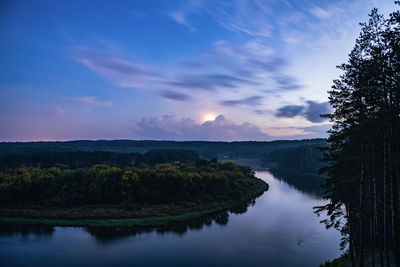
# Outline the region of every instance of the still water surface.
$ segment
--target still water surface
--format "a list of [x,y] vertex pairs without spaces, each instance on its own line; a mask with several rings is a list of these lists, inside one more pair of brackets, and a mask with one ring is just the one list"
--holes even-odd
[[328,259],[332,259],[340,255],[339,247],[340,235],[336,230],[328,230],[318,222],[322,219],[313,214],[312,207],[325,203],[318,196],[301,191],[283,181],[276,178],[268,171],[259,171],[255,175],[270,184],[269,190],[258,198],[250,206],[234,211],[217,214],[186,225],[178,225],[168,229],[157,229],[127,233],[109,233],[96,231],[92,229],[67,227],[1,227],[0,232],[0,266],[198,266],[316,266]]

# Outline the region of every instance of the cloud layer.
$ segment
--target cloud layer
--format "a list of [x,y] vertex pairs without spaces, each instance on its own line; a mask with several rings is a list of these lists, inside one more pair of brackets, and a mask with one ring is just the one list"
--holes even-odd
[[220,102],[221,105],[228,106],[236,106],[241,105],[256,106],[261,105],[261,104],[263,97],[261,96],[252,96],[247,98],[236,100],[225,100]]
[[222,115],[220,115],[213,121],[207,121],[201,124],[196,123],[194,120],[187,118],[182,118],[170,115],[166,115],[162,117],[145,117],[131,128],[135,137],[139,139],[173,140],[194,140],[217,141],[246,141],[250,140],[257,141],[264,141],[271,140],[271,137],[267,134],[261,131],[261,129],[251,124],[246,122],[242,124],[236,124],[226,118]]
[[[211,48],[206,50],[195,57],[177,61],[167,69],[152,63],[137,60],[133,56],[123,55],[117,51],[101,50],[88,47],[79,47],[75,52],[75,59],[86,67],[99,74],[118,86],[134,88],[152,93],[164,99],[188,102],[194,100],[201,100],[212,96],[215,104],[225,106],[246,105],[261,104],[262,95],[280,94],[289,91],[298,90],[302,88],[295,77],[287,74],[285,70],[289,64],[284,58],[278,57],[269,52],[269,48],[256,40],[239,45],[233,45],[220,41],[213,44]],[[232,100],[227,100],[226,97],[237,98]]]

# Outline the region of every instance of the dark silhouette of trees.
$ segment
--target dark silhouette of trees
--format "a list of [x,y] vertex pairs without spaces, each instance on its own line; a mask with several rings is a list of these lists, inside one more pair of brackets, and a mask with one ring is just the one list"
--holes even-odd
[[[201,203],[205,202],[231,200],[238,201],[248,197],[254,197],[254,193],[260,191],[260,180],[254,177],[254,173],[249,167],[239,166],[232,162],[221,163],[202,160],[200,165],[189,164],[177,161],[171,164],[163,163],[156,164],[152,167],[141,168],[129,167],[123,169],[106,165],[96,165],[86,168],[70,169],[30,167],[24,167],[0,172],[0,206],[18,206],[29,207],[33,205],[52,206],[68,206],[92,204],[141,204],[180,203],[184,201]],[[261,187],[265,187],[265,183],[261,182]]]
[[14,168],[28,166],[32,166],[48,168],[51,167],[68,168],[72,168],[72,169],[92,166],[98,164],[103,164],[122,168],[130,166],[137,166],[141,165],[152,166],[159,163],[172,163],[175,161],[180,161],[186,163],[193,163],[200,157],[196,152],[188,150],[172,149],[161,149],[157,150],[151,150],[143,154],[133,152],[129,153],[114,152],[108,151],[47,151],[31,153],[10,153],[0,154],[0,170],[5,170],[10,168]]
[[[57,142],[0,142],[0,170],[4,162],[8,162],[12,159],[17,161],[24,157],[31,157],[32,154],[41,154],[45,156],[46,153],[67,152],[76,152],[80,151],[84,152],[131,153],[138,153],[142,154],[152,150],[167,150],[171,149],[186,150],[191,150],[197,152],[202,158],[210,159],[214,157],[221,158],[250,158],[259,159],[262,155],[279,148],[303,145],[310,145],[320,143],[324,139],[310,139],[306,140],[280,140],[268,142],[255,142],[251,141],[245,142],[217,142],[195,141],[155,141],[115,140],[107,141],[109,140],[90,141],[86,140]],[[101,163],[92,163],[96,165]]]
[[41,151],[43,152],[27,153],[8,153],[0,154],[0,170],[28,166],[32,166],[48,168],[56,166],[60,168],[79,168],[91,166],[97,164],[103,164],[121,167],[125,167],[133,165],[141,154],[137,153],[125,153],[106,151]]
[[195,152],[190,150],[172,149],[159,149],[157,150],[151,150],[143,154],[143,156],[135,164],[139,164],[143,163],[152,166],[159,163],[169,163],[173,162],[178,161],[185,163],[193,163],[199,158],[199,154]]
[[399,216],[400,194],[399,176],[400,158],[400,22],[399,11],[393,12],[387,20],[373,8],[368,23],[361,23],[362,30],[350,55],[348,62],[339,66],[343,73],[333,84],[329,99],[334,110],[332,114],[324,115],[334,123],[328,141],[330,146],[324,150],[324,160],[328,165],[321,170],[329,176],[325,183],[326,196],[330,201],[327,205],[315,208],[317,213],[327,211],[328,219],[324,220],[327,227],[334,227],[342,231],[343,237],[342,246],[348,245],[349,252],[353,266],[364,266],[367,262],[373,266],[390,266],[391,262],[400,267],[400,248],[399,244],[400,232]]
[[280,170],[289,170],[293,172],[297,172],[306,173],[313,175],[318,175],[320,169],[323,165],[321,161],[323,154],[318,148],[326,145],[326,141],[321,141],[321,143],[314,145],[304,145],[285,148],[276,149],[271,152],[267,154],[263,155],[262,160],[263,164],[269,168],[273,170],[275,169]]

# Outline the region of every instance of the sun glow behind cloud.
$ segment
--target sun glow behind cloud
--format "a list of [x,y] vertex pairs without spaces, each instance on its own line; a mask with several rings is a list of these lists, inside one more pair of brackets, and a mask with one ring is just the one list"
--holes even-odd
[[204,115],[203,118],[203,122],[210,121],[214,121],[217,116],[215,114],[211,113],[208,113]]

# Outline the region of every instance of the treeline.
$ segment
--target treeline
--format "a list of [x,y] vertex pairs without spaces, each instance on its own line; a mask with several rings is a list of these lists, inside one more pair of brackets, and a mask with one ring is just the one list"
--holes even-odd
[[[29,206],[33,205],[54,206],[64,206],[94,204],[118,204],[141,203],[149,204],[158,203],[170,203],[186,201],[199,202],[233,200],[239,200],[245,197],[254,196],[254,192],[260,189],[260,180],[254,177],[254,172],[248,167],[237,165],[231,162],[223,163],[201,159],[197,159],[193,165],[180,162],[169,164],[157,164],[153,167],[139,168],[134,167],[122,168],[103,165],[96,165],[86,168],[70,169],[30,167],[26,167],[8,170],[0,173],[0,203],[4,206]],[[262,182],[263,191],[266,189],[266,184]]]
[[0,154],[18,153],[19,154],[29,154],[41,152],[62,151],[108,151],[124,153],[140,153],[142,154],[151,150],[170,149],[191,150],[196,152],[202,157],[209,159],[216,157],[219,158],[228,158],[232,159],[243,158],[250,158],[259,159],[262,155],[275,149],[279,148],[303,145],[309,145],[321,142],[322,139],[310,139],[306,140],[280,140],[268,142],[255,142],[251,141],[245,142],[218,142],[196,141],[158,141],[114,140],[110,141],[104,140],[94,141],[84,140],[60,142],[0,142]]
[[305,174],[318,175],[320,169],[323,165],[322,161],[323,155],[319,148],[326,146],[326,142],[322,142],[315,145],[306,145],[286,148],[276,149],[269,153],[262,156],[262,163],[266,166],[271,169],[283,170],[287,171],[298,172]]
[[343,245],[347,245],[353,266],[365,266],[367,261],[369,266],[400,266],[400,226],[399,222],[400,206],[400,76],[400,15],[398,10],[393,12],[387,20],[374,9],[371,13],[369,22],[361,24],[362,30],[354,48],[349,55],[349,62],[338,67],[344,72],[335,82],[330,93],[330,102],[334,109],[333,113],[326,115],[334,124],[328,140],[330,146],[324,151],[324,158],[328,165],[324,170],[328,176],[326,187],[329,204],[318,208],[316,212],[327,211],[329,216],[325,222],[327,226],[340,229],[344,236]]
[[194,163],[199,157],[198,153],[188,150],[166,149],[160,150],[152,150],[145,153],[143,155],[139,153],[125,153],[105,151],[50,151],[31,153],[12,153],[14,152],[0,154],[0,170],[4,170],[9,169],[28,166],[32,166],[46,168],[53,167],[74,169],[92,166],[98,164],[103,164],[123,168],[131,166],[153,166],[158,163],[170,163],[176,161],[180,161],[184,163]]

